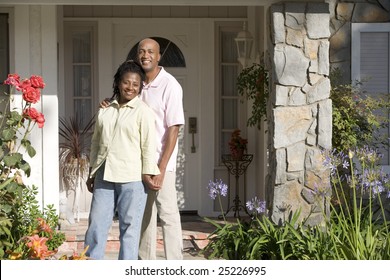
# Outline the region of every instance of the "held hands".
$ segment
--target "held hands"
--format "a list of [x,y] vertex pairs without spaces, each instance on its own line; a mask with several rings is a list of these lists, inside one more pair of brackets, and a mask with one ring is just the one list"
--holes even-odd
[[161,189],[164,176],[160,174],[161,175],[150,175],[144,174],[143,177],[143,181],[146,186],[151,190],[158,191]]

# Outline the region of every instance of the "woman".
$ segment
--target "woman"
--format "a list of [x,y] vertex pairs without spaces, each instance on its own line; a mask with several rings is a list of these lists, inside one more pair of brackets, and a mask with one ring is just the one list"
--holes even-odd
[[90,158],[91,165],[90,174],[87,184],[88,190],[93,193],[88,229],[86,233],[85,244],[88,248],[86,255],[93,259],[103,259],[108,233],[111,226],[115,208],[118,212],[120,235],[120,250],[118,259],[137,260],[141,225],[147,197],[147,193],[142,181],[146,183],[151,182],[151,176],[160,174],[157,164],[156,153],[155,118],[153,112],[139,97],[145,78],[144,70],[135,61],[125,61],[118,69],[114,77],[113,87],[114,91],[113,100],[108,107],[99,109],[92,140]]

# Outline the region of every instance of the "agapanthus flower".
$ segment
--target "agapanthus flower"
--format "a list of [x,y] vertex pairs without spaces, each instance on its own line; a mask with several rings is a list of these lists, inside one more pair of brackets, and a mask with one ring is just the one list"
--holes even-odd
[[[355,149],[354,151],[350,150],[347,157],[343,152],[337,152],[336,150],[323,152],[324,158],[324,166],[328,167],[331,171],[331,181],[334,185],[341,182],[346,182],[347,185],[361,189],[363,193],[371,193],[373,197],[377,197],[380,194],[385,194],[386,196],[390,196],[389,180],[389,175],[380,168],[379,164],[380,160],[383,156],[374,148],[367,146]],[[343,174],[337,174],[340,176],[335,176],[336,174],[337,168],[349,169],[350,172]],[[323,196],[322,191],[315,185],[315,194]],[[353,159],[357,163],[350,166],[348,158]],[[351,179],[354,175],[355,180]]]
[[383,155],[379,153],[377,149],[366,146],[365,147],[357,149],[356,152],[356,153],[361,164],[367,164],[371,165],[378,164],[383,156]]
[[321,184],[320,186],[316,183],[314,183],[314,190],[313,190],[315,198],[316,197],[322,199],[329,197],[331,194],[331,185],[329,184],[324,184],[326,185]]
[[209,196],[213,199],[215,199],[218,195],[225,196],[227,195],[228,190],[228,186],[220,179],[216,179],[215,182],[211,181],[211,179],[208,185],[209,192]]
[[358,187],[361,187],[363,190],[363,192],[367,193],[371,192],[373,197],[375,197],[379,194],[386,193],[384,192],[390,191],[386,187],[386,185],[389,179],[388,180],[388,175],[381,169],[371,170],[373,169],[365,169],[362,174],[358,174],[357,179],[358,177]]
[[348,169],[349,165],[349,160],[348,155],[342,152],[338,152],[336,151],[338,150],[335,149],[331,150],[324,150],[322,153],[324,160],[323,165],[331,170],[331,175],[335,175],[337,171],[337,168],[341,166],[345,169]]
[[259,200],[256,196],[250,200],[246,202],[246,206],[249,211],[255,214],[257,213],[258,214],[265,213],[266,211],[266,203],[267,202]]

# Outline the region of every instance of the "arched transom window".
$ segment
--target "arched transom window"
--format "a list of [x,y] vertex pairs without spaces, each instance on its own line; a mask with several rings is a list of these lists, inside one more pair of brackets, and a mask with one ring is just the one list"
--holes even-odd
[[[177,45],[171,41],[167,39],[159,37],[150,37],[159,43],[160,47],[161,59],[158,65],[165,67],[186,67],[185,59],[183,54]],[[135,60],[137,57],[137,50],[139,42],[133,46],[128,55],[126,60]]]

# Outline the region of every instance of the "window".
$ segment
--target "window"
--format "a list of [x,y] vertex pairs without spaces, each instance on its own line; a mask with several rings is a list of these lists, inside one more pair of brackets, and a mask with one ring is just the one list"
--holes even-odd
[[[372,96],[390,92],[390,23],[363,23],[352,23],[352,45],[351,43],[352,52],[351,71],[352,81],[362,81],[362,89]],[[379,152],[383,155],[382,163],[384,166],[388,166],[390,172],[390,156],[388,148],[381,148]],[[383,135],[390,135],[388,128],[380,132]],[[379,112],[382,114],[389,116],[389,112]]]
[[232,132],[236,129],[241,127],[242,114],[243,114],[242,98],[238,95],[236,82],[240,67],[237,61],[237,51],[234,39],[242,28],[241,22],[234,23],[221,23],[217,24],[218,33],[217,46],[218,55],[217,56],[217,95],[218,100],[217,101],[218,106],[216,121],[217,119],[218,134],[216,138],[218,142],[217,147],[217,162],[221,165],[221,156],[224,154],[229,154],[230,152],[228,145]]
[[[159,43],[160,47],[161,59],[159,63],[160,66],[167,67],[186,67],[184,56],[181,51],[177,46],[176,44],[169,40],[164,38],[158,37],[150,37]],[[136,60],[137,56],[138,42],[131,50],[127,56],[127,60]]]
[[94,84],[95,60],[95,47],[94,40],[95,36],[94,31],[95,29],[93,25],[72,25],[70,24],[65,26],[65,52],[65,77],[66,115],[76,117],[82,121],[82,127],[91,119],[95,111],[94,102],[95,82]]

